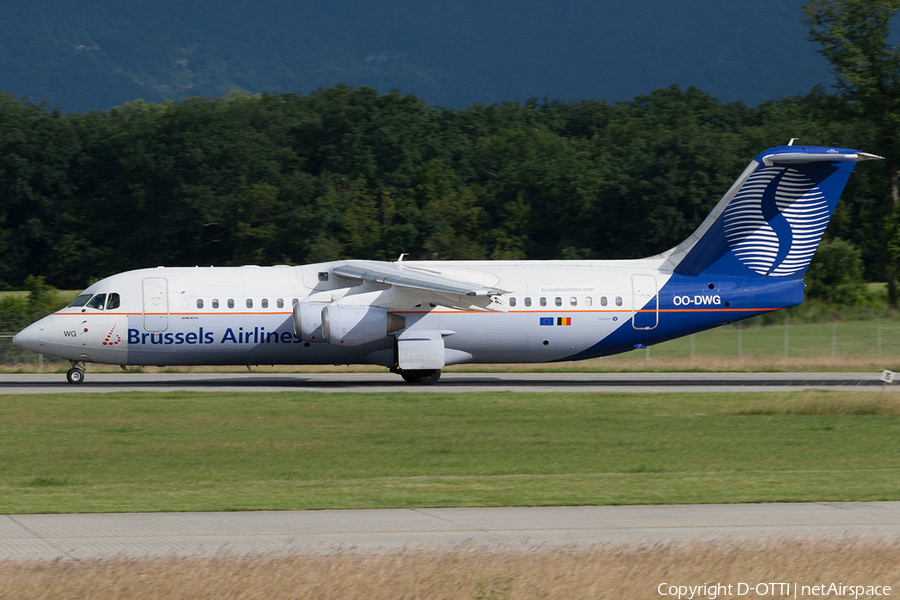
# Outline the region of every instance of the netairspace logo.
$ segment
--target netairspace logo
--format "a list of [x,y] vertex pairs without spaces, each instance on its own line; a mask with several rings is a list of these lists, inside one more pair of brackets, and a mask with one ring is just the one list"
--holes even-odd
[[890,596],[892,587],[877,585],[846,585],[841,582],[823,583],[815,585],[807,585],[790,582],[774,582],[750,583],[740,582],[735,584],[707,583],[700,585],[676,585],[665,582],[658,585],[657,590],[660,596],[667,596],[681,600],[702,599],[715,600],[720,597],[729,596],[767,597],[772,598],[785,597],[789,598],[818,597],[850,598]]

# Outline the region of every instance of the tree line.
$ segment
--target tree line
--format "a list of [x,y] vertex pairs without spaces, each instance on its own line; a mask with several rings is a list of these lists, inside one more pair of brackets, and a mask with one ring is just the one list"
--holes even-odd
[[[60,288],[79,288],[100,277],[132,268],[162,265],[298,264],[342,258],[394,259],[403,251],[418,259],[518,259],[625,258],[655,254],[681,241],[701,222],[753,156],[768,147],[800,137],[800,143],[858,148],[878,154],[883,138],[849,101],[821,90],[752,107],[737,103],[723,104],[698,89],[665,88],[627,102],[532,100],[450,110],[428,105],[416,96],[341,86],[308,94],[243,95],[152,104],[135,101],[110,110],[68,115],[7,95],[0,95],[0,287],[20,290],[29,275],[38,275]],[[827,234],[855,245],[869,280],[884,280],[888,267],[884,222],[895,218],[890,198],[888,163],[868,163],[853,175]]]

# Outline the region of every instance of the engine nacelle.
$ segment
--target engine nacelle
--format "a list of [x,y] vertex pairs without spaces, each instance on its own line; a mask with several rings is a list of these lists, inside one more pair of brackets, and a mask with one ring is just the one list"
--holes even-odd
[[367,306],[347,306],[329,305],[321,310],[321,325],[325,340],[334,345],[357,346],[384,338],[391,333],[405,328],[405,318],[388,312],[382,308]]
[[325,340],[322,328],[322,315],[323,303],[317,303],[299,302],[293,306],[293,321],[295,334],[304,341],[309,342],[324,342]]

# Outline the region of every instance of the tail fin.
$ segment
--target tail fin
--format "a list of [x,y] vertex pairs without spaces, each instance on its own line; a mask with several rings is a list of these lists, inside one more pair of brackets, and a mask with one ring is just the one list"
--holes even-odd
[[698,229],[685,241],[660,256],[677,274],[686,275],[710,274],[791,277],[802,277],[806,271],[856,162],[882,158],[853,150],[821,147],[784,146],[771,149],[759,154],[749,165]]

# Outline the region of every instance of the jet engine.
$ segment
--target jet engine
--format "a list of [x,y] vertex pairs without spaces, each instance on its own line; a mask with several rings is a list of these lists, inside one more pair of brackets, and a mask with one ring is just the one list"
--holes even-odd
[[299,302],[293,305],[293,319],[294,329],[296,336],[307,342],[321,342],[325,341],[322,329],[322,310],[325,305],[322,303]]
[[357,346],[384,338],[391,333],[404,329],[406,325],[405,318],[388,312],[382,308],[367,306],[340,306],[331,304],[321,310],[321,326],[324,337],[327,342],[334,345]]

